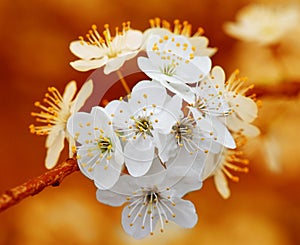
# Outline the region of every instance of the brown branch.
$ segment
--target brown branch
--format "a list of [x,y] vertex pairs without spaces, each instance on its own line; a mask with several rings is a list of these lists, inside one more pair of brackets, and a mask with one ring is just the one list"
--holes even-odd
[[297,96],[300,92],[300,82],[284,82],[274,85],[255,85],[255,87],[249,91],[249,94],[256,94],[256,97],[259,98],[267,96],[274,97],[283,97],[281,96],[289,97],[293,97]]
[[4,192],[0,197],[0,212],[1,212],[14,205],[15,205],[27,197],[35,195],[42,191],[45,187],[52,186],[58,186],[62,181],[65,177],[74,172],[79,170],[76,159],[74,158],[70,158],[58,165],[54,168],[46,172],[41,175],[30,180],[18,186]]

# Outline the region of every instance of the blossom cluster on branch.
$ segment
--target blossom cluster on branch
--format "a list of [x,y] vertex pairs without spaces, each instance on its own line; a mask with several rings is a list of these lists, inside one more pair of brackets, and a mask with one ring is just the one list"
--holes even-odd
[[[82,173],[94,182],[97,189],[97,201],[113,206],[120,206],[126,203],[122,213],[122,226],[127,233],[138,239],[154,234],[157,223],[163,233],[168,222],[174,222],[185,228],[191,228],[197,223],[198,217],[193,203],[182,198],[188,193],[200,189],[204,180],[213,175],[218,192],[226,199],[230,196],[227,179],[239,180],[231,171],[248,172],[248,161],[243,158],[241,148],[248,137],[255,137],[261,132],[252,124],[257,116],[257,106],[254,96],[246,96],[246,92],[253,86],[245,86],[245,78],[239,77],[237,70],[227,78],[221,66],[212,66],[211,56],[216,52],[216,48],[210,48],[201,28],[192,35],[192,26],[187,22],[174,21],[174,26],[157,18],[150,21],[151,27],[143,32],[131,28],[129,22],[124,23],[121,32],[116,27],[116,33],[113,37],[107,24],[101,34],[94,24],[85,38],[81,37],[70,44],[70,50],[80,59],[72,62],[71,66],[79,71],[102,69],[105,75],[117,72],[127,92],[121,98],[110,101],[103,107],[95,104],[90,112],[83,112],[79,110],[92,93],[95,81],[89,80],[85,83],[73,101],[77,84],[73,81],[68,84],[62,96],[55,88],[50,88],[44,99],[45,106],[36,101],[36,106],[42,109],[40,113],[31,113],[42,125],[30,125],[31,132],[40,135],[47,135],[46,145],[47,151],[46,168],[54,167],[64,146],[64,139],[68,139],[70,156],[76,153],[78,165]],[[124,79],[121,75],[121,68],[128,59],[136,59],[138,67],[137,73],[143,73],[149,78],[137,82],[130,92],[124,84]]]

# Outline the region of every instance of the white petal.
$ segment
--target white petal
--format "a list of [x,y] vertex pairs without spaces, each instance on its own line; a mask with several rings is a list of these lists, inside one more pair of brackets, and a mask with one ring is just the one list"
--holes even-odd
[[222,90],[224,90],[225,81],[226,77],[225,72],[222,67],[218,66],[214,66],[211,72],[211,74],[210,79],[214,85],[218,85],[218,87]]
[[172,211],[173,211],[176,216],[174,218],[172,217],[171,216],[170,220],[176,223],[182,227],[187,228],[191,228],[195,226],[197,224],[198,218],[195,208],[192,202],[185,200],[180,199],[177,199],[173,200],[176,205],[174,206],[171,205],[173,204],[168,204],[168,205]]
[[110,138],[113,133],[113,127],[112,129],[111,119],[107,114],[105,109],[99,106],[94,106],[91,111],[91,114],[93,118],[93,125],[100,130],[104,132],[104,135]]
[[209,72],[211,68],[212,62],[211,64],[211,59],[207,56],[197,56],[192,60],[187,64],[184,60],[181,64],[180,64],[176,70],[176,75],[181,78],[181,79],[187,83],[193,83],[197,82],[206,76]]
[[60,133],[59,127],[58,125],[54,125],[52,128],[52,129],[48,135],[46,139],[46,140],[45,144],[46,148],[50,147],[56,139],[57,136],[58,138],[59,131]]
[[144,35],[142,43],[142,49],[146,49],[147,45],[148,42],[150,37],[153,35],[157,35],[161,37],[163,37],[167,35],[172,35],[172,33],[168,30],[164,28],[150,28],[144,31]]
[[207,56],[211,57],[212,56],[216,53],[217,49],[218,48],[211,48],[207,47],[209,42],[207,38],[203,36],[198,36],[200,37],[193,37],[189,38],[190,43],[196,48],[195,52],[195,56]]
[[153,121],[157,120],[157,122],[152,126],[156,129],[159,129],[160,132],[167,134],[169,134],[172,128],[172,126],[174,126],[176,122],[182,115],[183,114],[181,109],[182,107],[182,100],[180,96],[174,95],[165,105],[161,112],[156,115],[155,115],[150,119]]
[[69,63],[75,69],[83,72],[99,68],[100,67],[101,67],[107,63],[107,58],[105,55],[102,59],[86,60],[77,60]]
[[221,154],[215,154],[210,152],[206,154],[206,157],[204,163],[204,167],[203,171],[201,175],[201,179],[204,181],[205,180],[209,177],[213,175],[216,171],[217,168],[223,159]]
[[111,116],[111,114],[115,114],[117,109],[119,106],[121,102],[120,100],[113,100],[109,102],[105,107],[105,109],[108,115]]
[[99,131],[94,129],[93,122],[94,119],[92,115],[88,113],[82,112],[78,112],[74,114],[68,119],[67,125],[67,129],[70,134],[75,140],[81,144],[88,144],[85,142],[94,142],[93,140],[99,136]]
[[87,60],[95,58],[100,58],[104,56],[104,53],[102,49],[94,45],[90,45],[85,42],[80,41],[78,40],[79,41],[74,41],[70,43],[70,47],[69,47],[72,53],[79,57],[79,58]]
[[229,198],[230,196],[230,189],[229,189],[227,180],[225,176],[221,170],[218,171],[217,170],[214,176],[214,181],[217,189],[220,195],[225,199]]
[[[144,215],[141,216],[143,217],[137,217],[135,222],[133,222],[134,218],[138,215],[138,211],[139,211],[142,205],[139,205],[129,216],[131,209],[128,208],[128,206],[124,207],[123,211],[122,212],[122,226],[126,233],[132,236],[136,239],[141,239],[149,235],[150,233],[150,222],[153,224],[153,231],[158,219],[156,218],[155,217],[151,222],[150,220],[150,215],[146,214],[146,218],[144,223],[144,227],[142,230],[143,223],[143,219]],[[148,207],[144,206],[143,207],[142,214],[145,214],[146,210],[144,210]]]
[[166,162],[171,158],[176,156],[177,152],[176,149],[177,151],[178,146],[175,140],[175,139],[174,135],[168,134],[169,135],[158,134],[154,136],[157,140],[155,142],[155,146],[157,147],[159,156],[162,162]]
[[257,117],[258,109],[256,103],[251,99],[247,97],[241,96],[243,95],[237,94],[234,99],[231,100],[231,104],[233,105],[235,111],[241,119],[247,122],[251,122]]
[[141,31],[135,30],[128,30],[125,35],[125,40],[127,48],[131,49],[129,50],[134,50],[138,49],[141,45],[142,43],[143,35]]
[[57,136],[53,142],[48,148],[46,157],[45,161],[45,165],[47,169],[49,169],[53,168],[56,164],[59,158],[61,152],[64,147],[65,132],[64,131],[60,131],[57,135]]
[[108,75],[109,74],[112,72],[116,71],[123,65],[126,60],[126,56],[117,56],[116,58],[112,58],[108,60],[106,65],[104,69],[104,74]]
[[137,177],[141,176],[147,173],[147,172],[150,168],[153,160],[154,154],[154,147],[152,144],[147,148],[140,148],[140,145],[133,140],[128,142],[127,143],[124,148],[125,163],[129,172],[131,176]]
[[195,97],[193,91],[192,93],[191,87],[190,87],[184,83],[170,83],[163,80],[160,80],[161,84],[169,90],[174,93],[181,97],[182,99],[189,103],[195,102],[194,101]]
[[228,148],[233,149],[237,146],[236,145],[234,139],[231,134],[228,130],[226,126],[216,118],[212,116],[211,115],[210,119],[214,128],[214,132],[215,132],[217,139],[217,143],[218,141],[221,145],[222,144]]
[[96,144],[87,144],[83,147],[77,148],[77,160],[80,171],[84,174],[87,178],[92,179],[94,178],[94,168],[96,164],[99,164],[100,159],[99,157],[101,152]]
[[152,105],[155,105],[160,111],[159,107],[163,105],[167,96],[167,92],[165,88],[158,83],[150,81],[144,80],[146,81],[141,81],[134,86],[132,90],[131,97],[129,101],[130,109],[131,107],[132,112],[136,114],[136,113],[140,114],[139,111],[141,111],[144,107],[148,107],[152,112],[154,109]]
[[63,101],[68,105],[71,101],[75,94],[77,89],[76,82],[74,81],[72,81],[68,83],[65,88],[63,96]]
[[96,197],[99,202],[115,207],[123,205],[127,200],[126,199],[126,195],[122,195],[113,191],[109,190],[102,190],[98,189],[96,193]]
[[167,171],[167,175],[164,182],[160,185],[169,185],[165,187],[167,187],[171,188],[175,190],[176,190],[176,197],[180,198],[189,192],[193,191],[198,190],[202,187],[202,181],[200,180],[200,176],[199,172],[198,172],[192,168],[188,169],[187,167],[183,166],[180,167],[173,167],[171,171]]
[[88,81],[84,83],[77,95],[72,103],[71,110],[70,108],[71,113],[77,112],[84,104],[88,98],[89,98],[93,91],[93,82],[92,80],[88,80]]
[[259,135],[260,134],[260,130],[255,126],[247,122],[240,120],[242,119],[237,118],[235,114],[232,114],[226,118],[226,124],[230,130],[237,132],[242,130],[243,134],[246,136],[251,137],[255,137]]
[[108,163],[106,159],[104,159],[98,164],[94,167],[94,173],[93,177],[94,181],[95,184],[98,189],[109,189],[115,185],[118,180],[119,179],[122,165],[116,162],[114,157],[112,157],[109,161]]

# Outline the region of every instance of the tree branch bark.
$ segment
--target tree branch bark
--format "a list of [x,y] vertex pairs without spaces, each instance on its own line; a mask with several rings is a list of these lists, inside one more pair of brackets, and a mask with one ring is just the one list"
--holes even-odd
[[67,176],[74,172],[79,170],[76,159],[74,158],[70,158],[58,165],[54,168],[46,172],[41,175],[30,180],[18,186],[4,192],[0,197],[0,212],[1,212],[14,205],[15,205],[27,197],[35,195],[42,191],[45,188],[49,186],[59,186],[63,179]]

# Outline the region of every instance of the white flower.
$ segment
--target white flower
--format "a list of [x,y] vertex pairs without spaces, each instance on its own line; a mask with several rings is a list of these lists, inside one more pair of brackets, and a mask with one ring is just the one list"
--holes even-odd
[[79,167],[83,174],[87,176],[88,178],[93,179],[96,186],[101,189],[107,189],[112,187],[117,181],[120,175],[121,169],[124,162],[124,158],[122,152],[122,148],[119,139],[115,134],[112,127],[112,122],[104,109],[100,107],[93,107],[91,113],[79,112],[70,117],[68,121],[67,128],[69,132],[80,145],[76,147],[77,149],[77,159]]
[[251,4],[240,10],[237,16],[237,23],[229,22],[225,24],[224,28],[227,33],[232,36],[246,41],[252,41],[260,43],[262,45],[273,45],[278,43],[291,31],[299,25],[299,21],[300,17],[299,10],[298,6],[292,4],[284,6],[278,5]]
[[187,116],[178,119],[174,125],[173,125],[170,133],[167,137],[167,148],[159,155],[161,160],[164,162],[168,161],[172,157],[177,156],[178,158],[179,153],[177,152],[181,151],[180,155],[185,154],[190,155],[197,154],[202,155],[203,158],[205,158],[205,154],[209,152],[213,152],[215,153],[219,152],[221,148],[220,144],[215,141],[213,136],[207,132],[203,131],[196,122],[192,116]]
[[203,181],[208,177],[213,176],[215,185],[220,195],[225,199],[230,198],[230,190],[228,184],[227,178],[228,178],[235,182],[239,181],[238,177],[233,175],[230,171],[233,171],[246,173],[248,172],[248,168],[244,166],[239,165],[248,165],[249,162],[248,159],[243,158],[243,152],[238,148],[246,143],[246,138],[241,135],[237,135],[236,139],[238,147],[237,149],[232,149],[224,148],[221,154],[209,153],[206,159],[205,164],[204,170],[202,176]]
[[110,33],[109,26],[107,25],[104,26],[105,29],[103,33],[104,38],[100,35],[95,24],[86,36],[88,41],[84,41],[83,37],[79,37],[80,40],[71,42],[70,47],[71,52],[81,59],[70,63],[73,68],[79,71],[86,71],[94,69],[101,67],[105,65],[104,72],[106,74],[108,74],[119,69],[123,65],[125,61],[130,59],[136,56],[142,43],[142,39],[143,35],[140,31],[130,29],[129,22],[126,25],[124,22],[122,32],[119,32],[117,27],[116,30],[116,36],[112,37]]
[[195,53],[194,51],[195,56],[212,56],[217,50],[217,48],[211,48],[207,47],[209,42],[207,38],[203,36],[204,31],[200,26],[195,34],[192,34],[192,25],[185,21],[181,24],[179,20],[174,20],[174,26],[172,30],[171,25],[168,21],[164,20],[161,21],[158,17],[154,19],[150,19],[150,23],[151,27],[144,32],[144,37],[143,45],[144,49],[149,39],[148,38],[152,35],[158,35],[162,38],[169,36],[173,34],[187,37],[189,41],[195,48]]
[[207,56],[195,56],[195,47],[193,47],[187,38],[183,36],[173,35],[161,37],[157,35],[152,35],[147,42],[147,52],[148,58],[139,56],[138,61],[139,68],[151,78],[159,82],[173,93],[177,94],[188,102],[193,101],[193,95],[190,88],[186,83],[195,83],[197,82],[207,75],[211,68],[211,59]]
[[252,85],[244,87],[245,78],[240,78],[236,76],[240,73],[236,70],[229,78],[226,83],[224,92],[223,93],[226,98],[231,109],[230,113],[226,119],[225,123],[229,128],[231,130],[235,132],[241,131],[245,135],[251,137],[255,137],[260,134],[260,130],[255,126],[251,124],[257,117],[258,110],[257,105],[252,98],[245,95],[247,91],[253,87]]
[[69,156],[72,157],[73,153],[72,148],[75,144],[73,139],[66,130],[66,126],[68,118],[82,107],[87,99],[91,95],[93,88],[93,83],[91,79],[82,86],[75,99],[73,99],[76,92],[76,82],[72,81],[67,84],[63,95],[62,96],[55,87],[48,88],[49,93],[46,93],[44,101],[47,105],[43,105],[39,102],[35,102],[35,106],[43,110],[39,113],[33,112],[30,114],[35,117],[37,122],[44,123],[46,125],[38,126],[30,125],[30,129],[31,133],[35,133],[38,135],[48,135],[46,142],[47,153],[45,163],[46,168],[50,169],[54,167],[64,146],[65,137],[69,142]]
[[130,174],[134,176],[142,176],[148,171],[151,166],[155,153],[155,148],[158,144],[164,146],[158,149],[158,155],[164,148],[165,142],[159,142],[160,138],[157,134],[168,134],[179,115],[181,115],[182,100],[177,96],[170,97],[164,87],[157,83],[149,81],[140,81],[132,90],[132,92],[128,99],[128,102],[123,101],[113,101],[107,104],[106,109],[112,118],[114,127],[119,135],[125,143],[124,149],[125,163]]
[[227,117],[230,113],[231,109],[224,95],[223,91],[225,76],[224,71],[219,67],[214,67],[211,72],[211,74],[206,77],[193,89],[195,96],[194,101],[188,107],[190,111],[195,119],[199,127],[204,131],[209,133],[213,138],[217,142],[229,148],[235,148],[235,144],[234,140],[232,136],[225,125],[220,119],[224,118],[225,122]]
[[198,219],[194,205],[189,201],[181,199],[187,193],[201,188],[202,184],[198,173],[192,170],[187,172],[186,168],[171,168],[157,175],[147,176],[137,178],[127,175],[123,175],[112,189],[108,190],[97,190],[97,197],[98,201],[112,206],[119,206],[128,203],[124,208],[122,214],[122,225],[126,233],[137,239],[141,239],[149,235],[153,235],[156,224],[160,222],[160,232],[164,232],[165,226],[171,221],[185,228],[190,228],[194,227]]

